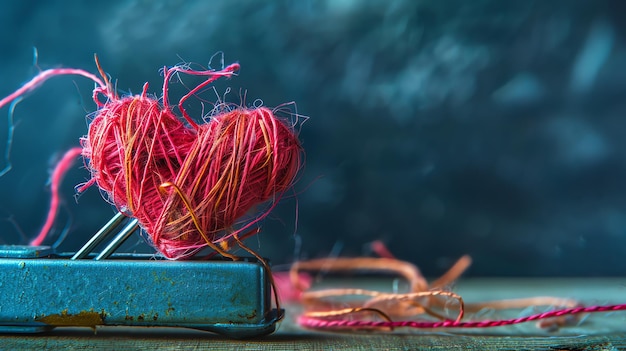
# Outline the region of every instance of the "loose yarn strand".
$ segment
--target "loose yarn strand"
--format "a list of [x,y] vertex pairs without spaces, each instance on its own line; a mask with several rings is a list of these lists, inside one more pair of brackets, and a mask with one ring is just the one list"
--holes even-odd
[[586,313],[592,313],[622,311],[626,310],[626,304],[619,304],[617,305],[593,306],[564,309],[535,314],[529,316],[511,319],[475,321],[458,321],[450,320],[430,322],[431,321],[372,321],[336,319],[332,320],[318,318],[314,315],[304,315],[299,317],[298,321],[300,325],[307,328],[320,329],[345,328],[367,329],[370,328],[408,328],[423,329],[446,328],[487,328],[511,325],[571,315],[576,315]]
[[[577,300],[546,296],[470,303],[466,304],[461,296],[444,289],[456,280],[471,263],[470,256],[462,256],[446,273],[429,285],[417,268],[410,263],[395,259],[382,243],[375,242],[375,251],[383,253],[383,258],[360,257],[356,258],[331,258],[297,262],[293,264],[289,272],[291,286],[282,285],[283,290],[294,289],[300,292],[293,294],[303,306],[304,312],[298,319],[298,323],[305,328],[328,330],[350,329],[354,330],[367,329],[424,328],[484,328],[502,326],[538,321],[538,328],[556,328],[578,322],[581,314],[626,310],[626,304],[584,307]],[[409,291],[404,293],[379,291],[345,287],[337,287],[311,290],[311,284],[305,272],[317,272],[384,272],[403,277],[407,280]],[[477,312],[484,309],[509,310],[539,306],[556,306],[554,310],[518,318],[495,320],[463,320],[466,311]],[[384,314],[383,321],[377,320],[370,315],[363,315],[362,311],[369,311],[380,317]],[[458,311],[455,319],[450,316],[451,311]]]
[[39,233],[30,243],[31,246],[40,246],[48,235],[54,224],[60,201],[59,188],[64,176],[68,170],[73,164],[75,160],[82,152],[81,148],[76,147],[67,151],[63,156],[55,168],[51,176],[51,197],[48,215],[42,228]]

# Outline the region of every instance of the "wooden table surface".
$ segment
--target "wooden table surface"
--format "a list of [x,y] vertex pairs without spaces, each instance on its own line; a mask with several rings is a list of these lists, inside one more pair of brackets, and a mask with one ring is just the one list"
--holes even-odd
[[[417,350],[421,349],[452,350],[626,350],[626,312],[599,313],[585,317],[580,325],[551,332],[537,329],[533,323],[515,326],[457,331],[439,331],[396,330],[392,333],[324,333],[300,329],[294,322],[294,316],[298,310],[297,306],[286,306],[287,316],[280,324],[277,332],[264,338],[248,340],[233,340],[205,332],[184,329],[160,328],[101,327],[95,332],[86,328],[59,328],[49,333],[32,335],[0,335],[0,350],[35,350],[52,349],[75,350],[203,350],[208,349],[267,350]],[[454,291],[461,294],[466,301],[475,302],[496,299],[547,295],[579,299],[587,304],[626,303],[626,278],[620,279],[468,279],[460,281]]]

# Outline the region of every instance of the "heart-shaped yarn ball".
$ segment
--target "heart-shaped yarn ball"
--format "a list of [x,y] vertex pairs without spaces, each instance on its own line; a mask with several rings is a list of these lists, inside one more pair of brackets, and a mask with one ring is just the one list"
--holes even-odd
[[[94,55],[100,77],[81,69],[67,68],[56,68],[43,71],[8,96],[0,100],[0,108],[6,106],[52,77],[67,75],[82,76],[96,82],[92,97],[99,109],[93,114],[87,137],[81,139],[81,151],[92,178],[77,188],[81,191],[96,183],[105,197],[123,213],[136,218],[158,250],[167,258],[176,259],[190,257],[206,246],[227,257],[236,258],[226,252],[231,238],[245,249],[239,238],[255,232],[248,229],[267,215],[286,190],[291,186],[300,167],[302,150],[293,127],[278,118],[267,108],[227,108],[223,105],[205,124],[197,124],[184,107],[186,100],[202,91],[214,81],[222,77],[231,78],[240,67],[236,62],[220,70],[206,69],[197,70],[186,64],[163,68],[164,81],[161,99],[147,95],[147,82],[140,95],[120,98]],[[168,98],[169,83],[180,80],[182,74],[204,79],[179,99],[178,107],[181,117],[174,114]],[[60,164],[59,173],[53,180],[53,199],[46,224],[35,240],[38,244],[44,240],[55,216],[58,182],[76,154],[76,150],[71,150]],[[271,205],[259,214],[246,219],[241,219],[256,206],[271,200]]]
[[292,127],[280,120],[267,108],[237,108],[212,116],[210,120],[194,129],[154,99],[141,95],[109,101],[97,111],[90,125],[87,137],[82,140],[83,156],[89,159],[88,166],[93,180],[120,211],[136,218],[148,234],[156,248],[168,258],[186,258],[207,245],[207,241],[218,242],[249,227],[255,220],[236,227],[236,222],[256,205],[277,198],[292,185],[301,161],[301,147]]

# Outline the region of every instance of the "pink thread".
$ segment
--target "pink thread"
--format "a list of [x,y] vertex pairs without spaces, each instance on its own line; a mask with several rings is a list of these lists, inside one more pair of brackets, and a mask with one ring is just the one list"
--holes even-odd
[[371,241],[370,247],[373,252],[377,255],[382,258],[395,259],[395,257],[391,252],[381,240],[376,240],[372,242]]
[[304,315],[299,317],[298,322],[301,326],[308,328],[319,329],[348,328],[417,328],[421,329],[442,328],[486,328],[503,326],[523,323],[568,315],[572,315],[584,313],[592,313],[618,311],[626,310],[626,304],[580,307],[551,311],[513,319],[501,320],[469,321],[462,321],[458,322],[450,320],[437,322],[399,321],[371,321],[315,318]]
[[51,201],[47,218],[39,234],[30,243],[30,245],[35,246],[41,245],[48,234],[54,223],[60,200],[59,193],[59,187],[63,179],[65,174],[73,164],[75,160],[82,152],[81,148],[76,147],[69,150],[65,153],[55,168],[51,176]]
[[51,69],[40,72],[36,77],[8,96],[0,100],[0,108],[4,107],[12,101],[28,92],[29,92],[35,89],[41,84],[52,77],[62,75],[79,75],[85,77],[94,81],[98,86],[99,91],[103,91],[107,88],[100,79],[91,73],[79,69],[61,68],[54,69]]
[[289,272],[273,272],[272,274],[277,292],[281,301],[286,302],[299,302],[303,293],[302,289],[307,290],[312,286],[313,278],[309,274],[302,272],[298,274],[298,280],[301,285],[301,289],[296,288],[291,282]]

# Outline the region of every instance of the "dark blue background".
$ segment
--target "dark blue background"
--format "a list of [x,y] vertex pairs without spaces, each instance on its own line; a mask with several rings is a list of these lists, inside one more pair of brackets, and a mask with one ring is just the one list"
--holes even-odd
[[[625,27],[626,8],[620,0],[503,1],[497,0],[398,1],[336,0],[304,1],[132,1],[7,1],[0,12],[0,95],[6,96],[42,69],[63,66],[95,71],[92,55],[97,52],[105,69],[116,81],[120,91],[139,92],[144,81],[151,82],[151,92],[160,93],[159,68],[184,61],[206,64],[214,53],[223,51],[226,63],[237,61],[243,65],[238,78],[217,85],[220,92],[231,86],[230,100],[238,102],[238,90],[246,89],[248,105],[258,98],[270,107],[295,100],[299,113],[309,117],[300,134],[306,151],[306,165],[296,186],[297,220],[295,198],[286,199],[264,225],[265,231],[250,243],[277,263],[288,263],[298,258],[368,254],[368,243],[379,238],[400,258],[415,262],[428,274],[440,273],[462,254],[469,253],[475,260],[470,275],[578,275],[591,276],[624,274],[626,233],[626,72]],[[3,243],[26,243],[44,222],[49,194],[47,178],[59,155],[86,133],[85,116],[96,108],[90,100],[92,84],[81,77],[62,77],[48,82],[16,107],[16,132],[11,155],[13,170],[0,179],[0,238]],[[60,248],[73,251],[114,213],[94,188],[73,201],[74,187],[89,175],[77,165],[63,184],[64,205],[55,234],[68,222],[71,230]],[[128,250],[145,250],[138,237],[126,245]],[[6,138],[6,123],[0,123],[0,146]],[[38,48],[38,68],[33,65],[32,47]]]

